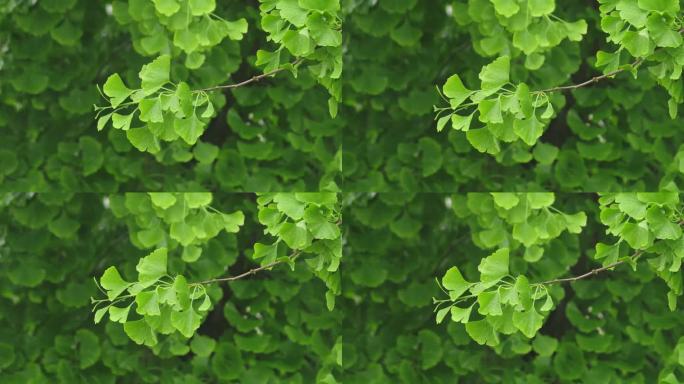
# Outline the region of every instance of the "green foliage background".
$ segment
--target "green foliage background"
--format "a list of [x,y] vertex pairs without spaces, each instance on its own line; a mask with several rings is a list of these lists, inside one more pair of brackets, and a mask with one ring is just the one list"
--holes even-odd
[[[117,382],[230,383],[405,383],[504,382],[677,383],[684,379],[681,313],[682,208],[677,194],[684,170],[684,144],[679,107],[684,100],[684,21],[680,0],[234,0],[0,0],[0,383],[112,383]],[[195,282],[248,273],[245,278],[208,286],[211,307],[202,309],[198,328],[168,327],[136,301],[133,313],[146,332],[129,332],[108,312],[95,319],[103,273],[113,267],[133,283],[140,260],[158,248],[168,248],[170,280],[178,273]],[[541,309],[524,294],[503,297],[513,283],[498,278],[481,293],[471,290],[482,278],[483,263],[539,284],[601,269],[589,278],[551,284]],[[166,219],[179,209],[168,194],[149,197],[146,193],[212,192],[212,211],[183,212],[183,226]],[[489,192],[554,192],[553,206],[528,209],[529,195],[490,195]],[[614,191],[670,191],[663,195],[606,195]],[[471,319],[458,306],[473,298]],[[331,192],[306,197],[300,192]]]
[[[0,265],[0,380],[5,383],[55,383],[171,382],[176,383],[237,382],[251,383],[282,382],[302,383],[328,380],[338,375],[341,352],[340,336],[341,312],[327,310],[325,294],[326,286],[300,265],[293,270],[283,266],[247,279],[211,286],[208,290],[214,305],[193,338],[189,340],[176,334],[161,338],[155,349],[135,344],[125,333],[121,324],[105,321],[94,325],[90,299],[102,296],[93,280],[109,265],[115,265],[129,281],[134,275],[138,259],[148,253],[130,243],[137,235],[134,222],[130,231],[125,220],[114,215],[108,204],[123,195],[75,194],[3,195],[0,207]],[[170,253],[169,269],[175,273],[182,273],[191,281],[242,273],[256,265],[244,252],[259,240],[264,241],[263,226],[258,222],[254,195],[242,194],[214,195],[213,207],[227,211],[243,210],[246,223],[237,234],[223,232],[205,243],[202,257],[191,263],[182,261],[180,247]]]
[[[172,141],[156,157],[136,149],[127,139],[125,131],[109,127],[98,133],[93,106],[105,104],[97,89],[112,74],[119,73],[129,87],[135,88],[140,68],[162,53],[173,53],[172,80],[189,82],[193,89],[240,82],[263,72],[255,65],[257,50],[272,51],[280,45],[269,42],[262,28],[257,1],[206,1],[217,6],[213,14],[229,20],[246,20],[249,32],[238,39],[227,39],[202,51],[206,58],[201,68],[187,68],[186,51],[173,44],[174,33],[161,24],[164,19],[151,0],[115,1],[93,1],[79,0],[30,2],[10,0],[0,3],[0,40],[3,46],[2,75],[0,82],[0,126],[3,132],[0,153],[2,189],[9,191],[60,191],[201,190],[244,191],[337,189],[340,164],[339,142],[343,121],[330,119],[326,90],[316,85],[315,70],[300,69],[297,79],[288,73],[243,87],[211,94],[216,110],[200,140],[205,146]],[[207,35],[203,30],[191,30],[191,38]],[[308,60],[304,67],[317,65],[318,56]],[[191,18],[196,23],[209,16]],[[163,40],[148,44],[150,38]],[[288,61],[284,52],[280,61]]]
[[[348,226],[344,278],[344,368],[345,382],[382,383],[396,382],[417,383],[489,382],[526,383],[573,382],[592,383],[677,383],[682,374],[682,309],[671,312],[667,309],[667,286],[643,260],[635,271],[626,266],[569,284],[555,286],[551,291],[556,304],[533,339],[518,333],[501,336],[497,346],[480,345],[469,336],[463,324],[448,320],[436,325],[431,298],[444,298],[436,282],[450,267],[457,266],[469,281],[477,281],[477,266],[493,247],[483,242],[490,230],[503,224],[497,219],[478,220],[492,207],[490,194],[382,194],[357,194],[349,197],[350,205],[344,214]],[[580,234],[564,233],[546,244],[544,256],[540,260],[528,261],[521,243],[508,230],[499,243],[511,247],[510,268],[513,274],[526,274],[532,282],[581,274],[599,266],[593,255],[594,243],[614,241],[599,218],[596,195],[587,194],[556,194],[555,208],[568,213],[586,212],[588,222]]]
[[[447,128],[437,133],[433,105],[446,106],[434,88],[442,86],[450,75],[458,74],[470,89],[477,89],[478,75],[483,66],[504,55],[511,56],[511,78],[514,83],[525,81],[532,90],[579,83],[602,73],[595,65],[597,51],[615,52],[621,45],[606,41],[609,35],[601,29],[599,6],[608,8],[622,3],[636,15],[647,15],[637,5],[637,1],[539,1],[555,4],[554,15],[570,22],[586,20],[588,32],[578,41],[563,40],[557,45],[535,53],[543,57],[543,65],[534,71],[525,67],[526,55],[519,47],[531,45],[517,43],[506,19],[495,11],[493,0],[450,1],[405,1],[356,2],[345,23],[349,44],[345,70],[348,85],[345,89],[346,108],[339,114],[347,120],[343,137],[345,190],[350,191],[505,191],[562,191],[657,190],[672,182],[680,184],[679,153],[683,141],[678,122],[668,115],[668,94],[645,68],[641,67],[635,80],[629,72],[570,92],[556,93],[552,99],[556,112],[538,141],[553,146],[537,150],[517,141],[511,144],[501,142],[501,152],[495,156],[479,152],[468,141],[464,132]],[[501,4],[519,4],[524,19],[525,2],[500,0]],[[621,64],[630,62],[624,48]],[[536,31],[532,39],[542,38],[545,33]],[[530,26],[543,18],[529,18]],[[472,128],[483,126],[474,119]],[[652,65],[648,58],[644,67]],[[679,1],[661,1],[668,4]]]

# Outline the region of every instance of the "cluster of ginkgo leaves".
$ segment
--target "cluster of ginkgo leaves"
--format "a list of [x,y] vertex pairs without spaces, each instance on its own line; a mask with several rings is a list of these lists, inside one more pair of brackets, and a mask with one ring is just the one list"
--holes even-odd
[[[141,84],[139,89],[130,89],[118,74],[111,75],[101,88],[110,105],[96,108],[98,130],[102,130],[110,120],[114,128],[124,130],[129,141],[138,150],[158,155],[159,160],[163,159],[160,142],[165,141],[172,143],[180,138],[188,145],[195,145],[209,122],[217,114],[209,93],[225,86],[220,85],[194,90],[184,81],[174,83],[170,80],[171,68],[176,54],[168,47],[169,39],[157,30],[163,26],[173,30],[173,45],[186,54],[185,67],[191,70],[201,67],[205,59],[202,49],[210,49],[227,37],[233,40],[241,40],[247,31],[247,24],[244,18],[231,23],[213,14],[216,5],[214,0],[192,0],[184,1],[170,0],[151,3],[134,2],[126,6],[119,3],[118,19],[125,23],[133,19],[139,22],[133,32],[151,34],[137,41],[145,54],[161,54],[155,60],[143,66],[139,73]],[[342,70],[341,48],[342,38],[339,0],[313,1],[308,0],[294,1],[274,1],[263,1],[260,7],[262,26],[268,34],[268,39],[279,45],[275,51],[259,50],[256,54],[256,66],[264,66],[264,73],[275,73],[285,68],[293,69],[304,59],[311,62],[307,67],[318,81],[332,94],[328,104],[331,116],[337,115],[337,105],[341,98],[340,78]],[[298,61],[294,63],[287,61],[294,56]],[[141,127],[131,125],[140,121]],[[154,20],[149,26],[147,20]],[[289,53],[281,53],[285,48]]]
[[200,68],[205,61],[206,55],[214,47],[220,44],[226,37],[235,41],[241,40],[248,29],[247,21],[243,18],[233,21],[226,20],[216,14],[216,0],[154,0],[150,1],[133,1],[129,2],[115,1],[112,5],[112,13],[118,22],[129,29],[136,50],[145,56],[170,54],[180,51],[185,55],[184,66],[190,70]]
[[684,217],[679,194],[675,192],[659,192],[655,193],[629,193],[607,194],[599,198],[601,222],[607,226],[606,233],[618,238],[613,244],[597,243],[594,257],[605,265],[612,265],[625,256],[626,249],[637,254],[629,260],[633,263],[640,257],[648,257],[647,263],[668,286],[668,305],[673,312],[677,306],[677,297],[682,295],[682,285],[681,266],[684,255],[684,239],[681,227],[684,223]]
[[130,241],[137,247],[141,249],[152,249],[164,246],[170,250],[181,249],[181,259],[187,263],[193,263],[199,260],[205,249],[209,246],[208,241],[214,238],[223,231],[227,233],[237,233],[244,223],[245,217],[244,213],[239,210],[230,213],[222,212],[211,206],[213,198],[212,193],[204,192],[171,193],[166,192],[153,192],[149,193],[127,193],[123,195],[114,195],[109,198],[109,204],[114,214],[118,217],[127,220]]
[[[109,381],[191,383],[205,381],[221,382],[264,379],[312,382],[337,382],[341,365],[340,310],[326,310],[326,288],[305,261],[317,255],[288,249],[284,241],[279,241],[276,259],[270,267],[253,257],[254,240],[268,245],[278,240],[265,233],[258,219],[257,196],[249,194],[210,194],[211,202],[204,206],[212,215],[204,216],[202,207],[189,209],[185,219],[194,232],[212,229],[214,220],[224,222],[218,211],[244,213],[245,219],[238,232],[221,229],[217,236],[197,242],[203,253],[196,262],[183,260],[184,249],[171,236],[165,218],[183,213],[174,204],[166,209],[159,208],[174,202],[206,202],[207,194],[157,193],[106,194],[78,193],[8,193],[0,195],[0,281],[0,383],[54,382],[61,383]],[[152,235],[155,225],[165,233],[160,243],[146,247],[138,240]],[[205,227],[194,221],[199,214],[207,222]],[[286,254],[293,260],[294,271],[287,267]]]
[[[104,315],[108,313],[110,321],[122,323],[126,334],[136,343],[154,347],[158,342],[157,333],[167,335],[177,331],[186,338],[190,338],[199,327],[201,322],[201,314],[205,314],[211,307],[211,300],[203,284],[189,283],[183,275],[169,276],[167,269],[167,248],[160,248],[140,260],[136,267],[139,276],[135,282],[129,282],[123,279],[116,267],[109,267],[100,278],[100,285],[105,292],[106,299],[97,300],[93,299],[96,323],[100,322]],[[141,317],[130,321],[129,316],[136,314]],[[135,303],[135,311],[131,312]]]
[[[601,26],[608,35],[607,41],[619,46],[613,54],[598,50],[595,67],[603,67],[604,75],[579,84],[530,91],[530,86],[524,82],[514,84],[510,82],[511,63],[515,56],[509,50],[491,49],[501,57],[483,67],[479,75],[481,84],[478,90],[469,90],[458,75],[452,75],[441,88],[449,103],[448,107],[441,108],[435,107],[437,113],[437,130],[441,131],[449,122],[453,129],[464,132],[469,143],[480,152],[498,156],[501,151],[500,142],[511,143],[521,140],[529,147],[535,146],[554,114],[554,104],[551,95],[555,92],[579,88],[628,70],[637,76],[637,70],[646,59],[655,63],[649,64],[648,71],[668,90],[670,97],[668,105],[671,118],[676,118],[678,104],[684,99],[680,79],[683,65],[680,8],[678,0],[638,0],[631,1],[607,0],[601,2]],[[529,55],[525,63],[526,69],[533,71],[542,67],[543,56],[533,53],[544,40],[557,35],[556,28],[540,29],[519,30],[513,38],[513,46]],[[527,22],[529,15],[546,16],[556,7],[553,0],[529,2],[527,11],[523,11],[516,0],[493,1],[494,9],[504,17],[514,16],[513,25]],[[586,32],[586,23],[581,20],[575,24],[563,22],[564,27],[578,26],[568,35],[571,40],[579,41]],[[621,54],[625,49],[636,61],[624,64]],[[471,129],[474,116],[485,126]],[[557,107],[563,107],[564,99],[560,98],[555,103]]]
[[[443,86],[443,93],[448,99],[449,107],[441,108],[437,124],[439,132],[450,122],[453,129],[465,132],[468,141],[480,152],[496,155],[501,151],[500,142],[512,142],[521,140],[529,146],[533,146],[544,132],[544,127],[554,115],[554,109],[549,95],[542,91],[531,91],[525,82],[513,87],[510,82],[510,57],[502,56],[483,68],[479,75],[481,82],[480,89],[476,91],[468,89],[458,75],[452,75]],[[486,126],[471,129],[475,115]]]
[[[139,74],[141,89],[132,89],[126,86],[118,74],[111,75],[103,86],[103,91],[111,106],[103,107],[95,107],[98,111],[98,129],[102,130],[111,119],[113,128],[124,130],[129,141],[139,150],[156,154],[161,150],[160,141],[173,141],[181,137],[188,145],[194,145],[205,130],[208,120],[216,113],[207,93],[203,91],[192,91],[187,83],[183,82],[176,84],[170,83],[170,56],[163,55],[143,67]],[[131,127],[135,120],[145,125],[141,127]]]
[[467,27],[476,49],[484,56],[494,56],[510,54],[517,56],[521,54],[525,56],[524,67],[530,70],[536,70],[542,66],[550,49],[559,45],[566,39],[570,41],[580,41],[587,32],[587,22],[582,19],[570,22],[555,15],[556,4],[555,0],[538,0],[530,1],[508,0],[472,0],[453,4],[453,16],[459,26]]
[[[473,241],[484,248],[499,247],[494,253],[482,259],[478,266],[479,280],[472,282],[468,281],[458,267],[449,268],[440,282],[449,299],[434,299],[437,323],[442,322],[449,314],[453,321],[465,324],[468,335],[480,344],[495,346],[500,342],[499,334],[509,335],[519,331],[528,338],[533,338],[542,326],[546,315],[554,308],[552,285],[587,278],[623,264],[630,264],[636,270],[639,259],[647,256],[647,263],[667,284],[670,290],[667,296],[670,310],[675,311],[678,297],[682,294],[681,261],[684,256],[684,246],[681,226],[683,222],[678,193],[671,192],[653,193],[624,193],[603,195],[599,200],[601,221],[608,227],[605,233],[618,238],[613,244],[597,243],[594,258],[603,262],[603,266],[576,277],[561,278],[534,283],[529,275],[521,273],[512,275],[509,269],[511,250],[504,245],[516,243],[508,241],[510,237],[525,244],[549,233],[556,224],[547,219],[525,220],[524,236],[520,237],[521,231],[514,226],[511,234],[503,232],[498,240],[492,241],[501,230],[492,217],[496,214],[486,214],[492,207],[484,196],[468,197],[468,206],[484,220],[495,223],[493,230],[485,229],[473,233]],[[514,208],[522,206],[522,201],[534,202],[549,206],[553,201],[553,195],[521,194],[491,194],[498,211],[504,210],[515,216]],[[581,218],[582,223],[577,222],[568,227],[570,233],[578,234],[587,221],[583,212],[574,215]],[[542,255],[531,257],[530,246],[525,251],[524,260],[530,263],[538,262]],[[561,231],[556,231],[551,237],[557,237]],[[570,215],[558,212],[566,219]],[[531,208],[525,207],[520,210],[527,212]]]
[[263,266],[282,260],[282,248],[288,248],[302,253],[307,267],[327,285],[326,302],[329,310],[333,311],[336,296],[341,294],[340,275],[339,268],[342,256],[342,245],[340,236],[341,212],[337,194],[328,192],[302,192],[298,193],[269,193],[260,195],[257,200],[259,206],[258,219],[266,227],[264,232],[276,239],[269,243],[256,242],[254,246],[253,258],[259,260]]
[[[435,300],[438,324],[449,314],[453,321],[464,323],[468,334],[479,343],[493,346],[499,343],[499,333],[510,334],[518,331],[531,339],[542,326],[544,317],[553,307],[554,303],[549,287],[544,284],[532,283],[524,273],[513,276],[509,270],[509,259],[511,254],[516,255],[521,247],[524,261],[532,264],[541,261],[546,249],[558,252],[552,241],[565,232],[578,235],[586,224],[587,217],[584,212],[569,214],[554,208],[555,197],[554,193],[538,193],[471,193],[452,202],[455,214],[468,222],[473,242],[483,249],[498,248],[495,252],[481,261],[478,267],[480,274],[479,282],[468,282],[458,267],[451,267],[442,278],[441,285],[449,295],[449,299]],[[471,320],[471,315],[483,317]]]
[[[140,260],[136,268],[138,272],[138,281],[130,282],[123,279],[116,267],[109,267],[100,278],[100,285],[106,295],[106,299],[93,299],[96,324],[108,313],[111,321],[124,324],[125,333],[138,344],[156,346],[158,342],[157,334],[170,335],[177,331],[185,338],[192,337],[201,323],[202,315],[212,307],[208,285],[240,279],[281,264],[288,264],[294,271],[297,259],[302,258],[306,266],[327,285],[325,297],[328,309],[332,311],[335,304],[335,296],[341,293],[339,271],[341,257],[340,222],[341,216],[336,193],[304,193],[272,193],[260,195],[257,199],[259,220],[265,227],[266,240],[254,243],[253,249],[246,253],[261,266],[236,276],[224,277],[189,283],[187,278],[180,274],[171,275],[167,267],[169,252],[177,248],[177,244],[183,246],[181,258],[184,263],[194,263],[200,258],[204,244],[223,230],[235,234],[244,223],[244,213],[237,211],[229,214],[223,213],[211,207],[212,193],[130,193],[120,197],[113,196],[110,201],[113,212],[120,217],[132,214],[129,230],[131,240],[140,248],[158,247],[151,253]],[[168,234],[161,223],[171,224]],[[133,313],[139,314],[141,318],[128,320]]]
[[[543,284],[531,283],[526,275],[511,276],[509,272],[509,249],[501,248],[481,261],[478,267],[480,274],[479,281],[471,283],[465,279],[457,267],[450,268],[443,277],[441,283],[450,298],[442,300],[435,299],[437,315],[435,320],[439,323],[449,314],[452,321],[464,323],[469,336],[478,343],[493,346],[500,344],[499,334],[512,334],[519,331],[528,338],[533,338],[543,324],[544,316],[553,308],[554,302],[548,287]],[[481,315],[479,319],[471,319],[471,315]],[[476,314],[472,313],[477,304]]]
[[667,90],[670,97],[668,104],[669,113],[671,118],[676,118],[678,107],[684,100],[681,83],[682,66],[684,65],[684,54],[682,32],[683,25],[680,10],[680,2],[676,0],[649,0],[627,1],[605,0],[600,2],[601,20],[601,29],[608,34],[607,41],[619,47],[613,52],[598,51],[596,55],[596,67],[603,67],[605,74],[617,71],[623,61],[622,52],[626,51],[631,56],[636,59],[635,63],[639,64],[643,61],[647,60],[649,74],[655,78],[657,82]]
[[256,65],[263,66],[265,72],[273,71],[279,68],[287,57],[283,52],[285,48],[293,57],[305,59],[314,63],[308,67],[312,74],[331,93],[328,104],[330,116],[337,116],[338,104],[341,100],[342,48],[342,18],[340,14],[340,0],[260,0],[261,26],[267,34],[267,39],[278,45],[276,50],[258,50],[257,55]]
[[470,230],[472,241],[483,249],[494,249],[502,247],[506,247],[515,252],[522,248],[523,258],[526,262],[533,263],[540,261],[545,253],[555,245],[551,242],[566,231],[571,234],[578,234],[586,224],[587,218],[585,212],[568,213],[561,211],[553,206],[555,199],[554,193],[546,192],[514,193],[510,192],[495,192],[493,193],[470,193],[466,195],[454,196],[454,212],[460,218],[467,220]]

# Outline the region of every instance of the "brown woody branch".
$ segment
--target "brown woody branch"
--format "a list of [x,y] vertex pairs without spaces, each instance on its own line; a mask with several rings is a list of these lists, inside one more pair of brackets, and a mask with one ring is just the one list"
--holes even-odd
[[[251,78],[238,83],[223,85],[216,86],[197,90],[206,92],[211,91],[222,89],[228,89],[237,88],[263,79],[274,75],[288,68],[284,67],[281,67],[274,70],[255,76]],[[299,64],[304,60],[300,58],[291,63],[295,68]]]
[[[644,62],[644,58],[639,58],[631,64],[616,70],[600,76],[596,76],[588,80],[578,84],[563,86],[555,87],[539,91],[540,92],[553,92],[560,91],[577,89],[585,86],[590,85],[605,79],[610,78],[622,72],[636,68]],[[684,27],[677,30],[680,34],[684,33]]]
[[555,284],[559,283],[572,282],[593,276],[605,271],[610,270],[617,266],[625,263],[630,260],[633,260],[639,257],[643,252],[639,250],[630,257],[610,264],[606,266],[594,269],[588,272],[578,276],[565,278],[555,279],[542,282],[539,284]]
[[549,93],[554,92],[560,91],[571,90],[579,88],[593,84],[605,79],[610,78],[622,72],[636,68],[643,62],[643,58],[639,58],[631,64],[610,72],[603,75],[597,76],[578,84],[569,85],[550,88],[538,91],[539,92]]
[[286,259],[282,259],[250,270],[241,274],[234,276],[225,277],[223,278],[211,279],[190,284],[191,285],[196,285],[209,284],[221,282],[226,282],[238,280],[268,269],[280,264],[296,260],[300,253],[300,251],[295,251]]
[[[539,283],[540,284],[552,284],[568,282],[572,282],[592,276],[605,271],[610,270],[617,266],[625,263],[631,260],[636,260],[642,255],[643,251],[638,249],[633,255],[627,258],[618,261],[603,267],[597,268],[590,271],[581,275],[573,277],[563,278],[550,280]],[[684,219],[680,219],[677,223],[680,227],[684,225]]]

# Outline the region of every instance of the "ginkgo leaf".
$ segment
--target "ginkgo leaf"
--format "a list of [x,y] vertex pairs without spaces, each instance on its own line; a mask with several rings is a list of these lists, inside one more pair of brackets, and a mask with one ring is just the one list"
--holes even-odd
[[123,279],[119,273],[116,267],[112,266],[107,268],[100,279],[100,285],[107,291],[107,295],[110,300],[113,300],[126,290],[131,284]]
[[478,320],[476,321],[468,322],[465,327],[467,332],[469,336],[479,344],[484,345],[495,346],[499,344],[499,338],[497,333],[491,325],[485,320]]
[[192,226],[182,220],[181,222],[171,223],[170,230],[169,234],[171,238],[179,242],[181,245],[186,246],[190,245],[195,239],[196,237],[195,231],[194,231]]
[[496,205],[508,210],[518,205],[520,200],[518,196],[514,193],[504,192],[495,192],[491,194]]
[[94,318],[94,323],[97,324],[101,321],[105,314],[108,312],[109,308],[110,307],[104,307],[95,311]]
[[546,312],[550,311],[553,307],[553,300],[550,294],[547,294],[546,297],[545,301],[541,308],[540,307],[540,311],[545,312]]
[[452,116],[451,115],[447,115],[439,118],[437,124],[437,131],[440,132],[441,132],[446,125],[451,119]]
[[657,239],[665,239],[674,240],[679,239],[682,235],[682,230],[679,224],[671,221],[660,208],[654,206],[649,208],[646,214],[646,221],[648,222],[649,228]]
[[261,243],[254,243],[254,249],[253,258],[258,259],[263,258],[263,263],[267,264],[273,262],[277,257],[278,243],[274,243],[270,245],[266,245]]
[[486,99],[479,102],[478,109],[480,113],[479,120],[485,123],[503,123],[503,116],[501,110],[501,101],[500,97],[495,99]]
[[509,252],[509,248],[501,248],[489,256],[482,259],[477,269],[480,271],[481,281],[488,283],[491,282],[496,282],[508,274]]
[[436,318],[436,323],[439,324],[441,323],[446,316],[447,315],[450,313],[451,307],[444,307],[446,308],[441,308],[441,309],[437,311]]
[[467,116],[463,116],[456,114],[452,114],[451,117],[452,127],[454,130],[469,131],[472,119],[474,113]]
[[189,192],[183,194],[185,202],[187,205],[187,207],[192,209],[206,206],[210,204],[213,199],[213,195],[208,192]]
[[189,0],[188,4],[190,9],[193,16],[201,16],[212,13],[216,7],[216,0]]
[[203,300],[198,309],[200,312],[204,312],[209,310],[211,306],[211,300],[209,296],[207,295],[205,295]]
[[330,25],[324,16],[318,13],[312,13],[307,20],[307,25],[311,33],[311,36],[319,46],[324,46],[335,47],[340,45],[342,41],[342,32]]
[[132,145],[140,151],[146,151],[152,153],[156,153],[160,150],[159,141],[149,129],[148,127],[143,127],[141,128],[132,128],[126,131],[126,136]]
[[184,247],[183,252],[181,256],[182,260],[188,263],[190,263],[194,262],[198,260],[202,253],[202,248],[197,246],[189,245],[191,246]]
[[283,240],[290,248],[295,249],[302,249],[306,247],[311,241],[311,237],[308,232],[304,223],[300,222],[296,224],[287,222],[282,224],[279,234]]
[[109,306],[109,314],[111,321],[116,322],[122,323],[122,324],[127,322],[128,317],[131,305],[122,308],[114,306]]
[[632,248],[637,249],[643,249],[649,246],[652,241],[652,237],[645,222],[643,224],[625,223],[622,229],[622,236]]
[[523,311],[517,311],[513,313],[513,323],[526,337],[530,338],[534,337],[537,332],[541,327],[543,323],[543,316],[536,312],[535,308],[531,308],[531,309]]
[[156,335],[152,329],[143,318],[142,320],[131,321],[124,323],[124,329],[125,333],[137,344],[143,344],[148,346],[152,346],[157,344],[157,339]]
[[450,104],[451,108],[456,108],[462,104],[472,93],[472,91],[466,88],[458,75],[454,74],[448,78],[446,82],[443,87],[443,91],[444,95],[450,99]]
[[445,289],[449,291],[449,294],[452,301],[458,298],[469,289],[471,283],[465,280],[460,271],[457,267],[451,267],[445,274],[442,279],[442,284]]
[[174,194],[166,192],[150,192],[149,195],[151,200],[154,205],[159,207],[163,209],[167,209],[175,204],[177,200]]
[[291,23],[297,27],[302,27],[305,25],[308,12],[306,9],[299,5],[298,0],[281,0],[276,3],[276,7],[279,11],[283,19]]
[[531,146],[535,144],[539,138],[543,133],[543,126],[534,115],[530,118],[526,119],[516,119],[514,122],[513,129],[516,135],[521,139],[527,144]]
[[557,340],[551,337],[540,334],[537,334],[532,344],[535,352],[542,356],[551,356],[557,348],[558,344]]
[[301,200],[297,199],[294,195],[287,193],[279,193],[274,196],[273,199],[277,204],[278,209],[283,212],[294,220],[298,220],[304,217],[304,213],[306,206]]
[[596,252],[594,257],[597,259],[605,259],[603,261],[604,265],[608,265],[616,262],[619,256],[619,243],[611,245],[607,245],[602,243],[596,243]]
[[340,8],[340,2],[337,0],[298,0],[298,4],[304,9],[313,10],[323,12],[330,12],[332,13],[338,11]]
[[175,292],[178,305],[178,309],[185,310],[190,307],[191,303],[189,285],[185,277],[181,275],[175,277],[173,285],[173,289]]
[[178,303],[178,298],[177,300],[175,285],[165,286],[166,287],[158,286],[157,288],[158,302],[161,304],[167,304],[175,308]]
[[465,308],[458,307],[456,306],[452,306],[450,311],[451,315],[452,321],[459,322],[466,324],[469,323],[470,315],[472,310],[472,306]]
[[638,0],[638,5],[641,9],[649,11],[653,11],[661,13],[669,13],[673,15],[680,11],[680,5],[679,1],[675,0]]
[[466,132],[466,137],[468,141],[472,144],[474,148],[481,152],[485,153],[496,154],[500,152],[500,148],[498,140],[494,136],[487,128],[479,128],[477,129],[471,129]]
[[111,116],[113,127],[116,128],[124,130],[128,130],[130,127],[132,121],[133,115],[133,113],[132,113],[125,115],[114,112]]
[[140,120],[144,122],[162,122],[164,121],[162,113],[162,105],[159,97],[152,99],[144,99],[139,101]]
[[520,304],[519,293],[516,286],[514,285],[512,286],[499,288],[500,296],[500,302],[503,304],[507,304],[516,307]]
[[202,134],[204,130],[204,123],[198,119],[196,115],[192,114],[189,118],[176,119],[174,122],[174,130],[186,143],[190,145],[194,145]]
[[107,80],[103,86],[103,91],[106,95],[110,97],[110,102],[112,107],[116,108],[123,102],[135,91],[126,87],[123,81],[119,75],[115,73],[109,76]]
[[192,352],[201,357],[206,357],[210,356],[215,349],[217,343],[215,339],[205,336],[199,335],[195,335],[192,340],[190,345]]
[[486,291],[481,293],[477,297],[477,301],[479,305],[479,309],[478,312],[483,315],[488,315],[497,316],[503,314],[500,302],[500,295],[498,291]]
[[509,81],[510,61],[510,56],[502,56],[483,68],[479,75],[481,82],[481,88],[488,93],[492,93],[498,90]]
[[142,89],[145,95],[151,95],[164,85],[169,82],[170,68],[170,55],[161,55],[150,63],[143,66],[139,73],[139,77],[142,83]]
[[138,314],[145,315],[160,315],[159,302],[159,298],[156,291],[145,291],[137,294],[135,300],[137,306],[136,311]]
[[148,255],[140,259],[136,267],[139,282],[145,286],[149,286],[155,283],[160,278],[166,274],[167,270],[167,248],[159,248]]
[[178,0],[152,0],[154,4],[157,11],[162,14],[166,16],[170,16],[174,14],[180,10],[180,4]]
[[313,237],[317,239],[335,239],[340,237],[340,229],[335,223],[329,222],[325,214],[321,212],[321,210],[315,207],[308,207],[304,213],[304,220],[306,221],[308,230],[312,233]]
[[520,10],[520,6],[519,6],[517,1],[513,0],[492,0],[492,3],[496,12],[500,14],[505,17],[510,17],[516,14]]
[[531,17],[539,17],[547,15],[553,13],[555,6],[555,0],[529,0],[528,7]]
[[171,324],[184,336],[188,338],[193,336],[194,332],[200,327],[201,316],[195,312],[193,308],[189,308],[181,311],[175,311],[171,313]]
[[523,118],[529,119],[533,116],[534,110],[533,103],[529,87],[526,83],[519,83],[516,89],[515,95],[520,107],[520,109]]

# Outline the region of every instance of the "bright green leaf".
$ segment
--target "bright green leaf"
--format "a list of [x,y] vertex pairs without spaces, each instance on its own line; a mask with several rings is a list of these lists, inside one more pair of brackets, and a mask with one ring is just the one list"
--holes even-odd
[[167,248],[159,248],[148,255],[148,256],[141,258],[136,267],[139,274],[139,282],[145,286],[149,286],[153,284],[161,277],[167,273]]
[[498,250],[489,256],[482,259],[478,267],[478,270],[481,275],[481,281],[488,283],[491,282],[496,282],[508,274],[509,252],[509,248],[503,248]]

